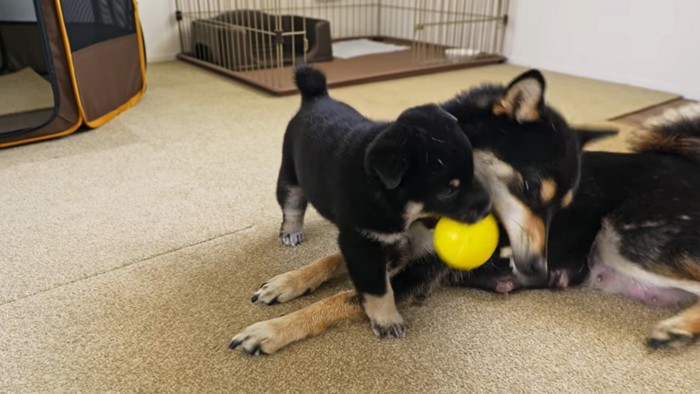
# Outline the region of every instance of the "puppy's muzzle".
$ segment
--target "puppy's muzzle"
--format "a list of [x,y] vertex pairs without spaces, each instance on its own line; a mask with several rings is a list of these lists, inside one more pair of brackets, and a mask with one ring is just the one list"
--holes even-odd
[[474,201],[470,208],[463,214],[457,220],[467,223],[475,223],[483,219],[490,213],[492,209],[492,205],[491,200],[487,197],[483,198],[480,198],[476,201]]

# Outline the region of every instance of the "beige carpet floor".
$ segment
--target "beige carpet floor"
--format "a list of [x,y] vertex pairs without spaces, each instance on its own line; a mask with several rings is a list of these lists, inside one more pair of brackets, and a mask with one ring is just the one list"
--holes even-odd
[[53,94],[51,84],[30,68],[25,68],[11,74],[0,75],[0,115],[4,115],[49,108],[53,108],[54,104]]
[[[185,64],[178,62],[149,65],[149,89],[140,104],[101,128],[54,141],[0,151],[0,392],[343,392],[639,392],[698,391],[698,345],[679,353],[650,353],[642,343],[654,322],[675,312],[650,308],[635,302],[582,289],[561,292],[537,291],[503,296],[467,289],[440,290],[423,307],[407,306],[402,310],[411,327],[405,340],[379,342],[365,324],[351,324],[266,357],[252,358],[227,349],[231,336],[250,323],[287,313],[350,285],[341,279],[306,298],[271,307],[250,304],[249,296],[265,279],[334,251],[334,229],[311,211],[307,226],[307,243],[295,249],[282,247],[276,237],[280,216],[273,193],[284,126],[299,105],[296,97],[274,98],[229,80]],[[448,99],[459,90],[488,80],[505,81],[523,70],[507,64],[338,89],[331,93],[376,118],[391,118],[410,105]],[[549,100],[575,123],[605,124],[607,119],[672,99],[673,95],[547,72]],[[620,150],[619,140],[606,148]]]

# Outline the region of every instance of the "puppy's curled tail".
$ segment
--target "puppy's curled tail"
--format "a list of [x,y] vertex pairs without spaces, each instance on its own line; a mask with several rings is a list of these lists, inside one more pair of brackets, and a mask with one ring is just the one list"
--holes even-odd
[[315,69],[308,65],[300,65],[295,72],[295,83],[302,96],[303,100],[309,100],[318,97],[328,95],[325,75],[320,71]]
[[686,157],[700,163],[700,104],[693,104],[668,110],[661,115],[648,120],[642,129],[633,136],[630,142],[632,150],[636,152],[653,152],[664,153]]

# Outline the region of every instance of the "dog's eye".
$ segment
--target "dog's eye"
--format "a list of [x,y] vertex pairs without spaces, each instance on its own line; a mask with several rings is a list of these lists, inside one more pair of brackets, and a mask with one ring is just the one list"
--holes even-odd
[[438,192],[438,196],[443,199],[448,199],[453,197],[457,194],[459,190],[459,186],[449,185]]

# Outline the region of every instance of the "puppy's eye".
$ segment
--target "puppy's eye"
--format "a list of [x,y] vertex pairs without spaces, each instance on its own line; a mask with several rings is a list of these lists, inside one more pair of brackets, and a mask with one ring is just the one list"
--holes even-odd
[[459,186],[449,185],[438,192],[438,196],[442,199],[448,199],[453,197],[456,196],[459,190]]

